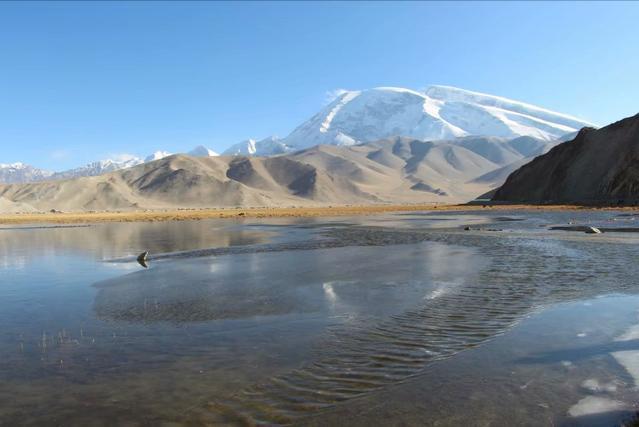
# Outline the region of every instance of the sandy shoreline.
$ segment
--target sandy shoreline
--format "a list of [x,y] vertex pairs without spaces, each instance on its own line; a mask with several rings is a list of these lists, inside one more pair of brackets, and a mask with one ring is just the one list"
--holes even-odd
[[523,210],[545,211],[602,210],[600,209],[638,211],[638,207],[605,208],[562,205],[494,205],[485,207],[481,205],[447,205],[420,204],[416,205],[380,205],[346,206],[261,208],[225,208],[158,210],[149,211],[95,212],[43,213],[0,214],[0,224],[18,224],[41,223],[68,224],[111,222],[172,221],[214,219],[212,218],[257,218],[280,217],[306,217],[372,215],[394,212],[429,211],[480,211],[485,210],[502,211]]

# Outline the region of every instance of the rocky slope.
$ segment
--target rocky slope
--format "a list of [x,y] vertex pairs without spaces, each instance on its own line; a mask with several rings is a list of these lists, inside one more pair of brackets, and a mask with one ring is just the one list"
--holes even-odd
[[582,129],[573,140],[558,145],[545,154],[536,158],[511,174],[503,185],[494,193],[493,200],[498,201],[536,203],[617,204],[636,204],[639,200],[639,115],[635,115],[597,130],[590,128]]

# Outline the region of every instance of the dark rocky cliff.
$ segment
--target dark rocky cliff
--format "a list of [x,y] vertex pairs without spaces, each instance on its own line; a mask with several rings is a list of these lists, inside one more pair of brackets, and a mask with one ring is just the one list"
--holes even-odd
[[506,181],[495,193],[492,200],[506,202],[545,204],[614,204],[633,205],[639,203],[639,114],[599,129],[583,128],[573,140],[560,144],[545,154],[536,158],[511,174]]

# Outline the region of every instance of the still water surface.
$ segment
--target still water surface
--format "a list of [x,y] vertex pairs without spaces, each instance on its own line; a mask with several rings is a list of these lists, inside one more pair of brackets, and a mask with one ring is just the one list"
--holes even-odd
[[[357,218],[235,220],[91,225],[86,227],[38,227],[2,228],[0,235],[0,425],[197,425],[201,424],[392,425],[618,425],[637,410],[639,371],[639,234],[625,231],[594,235],[550,229],[552,225],[581,224],[632,229],[636,217],[615,213],[448,213],[428,212]],[[136,253],[150,251],[150,267],[146,270],[134,261]]]

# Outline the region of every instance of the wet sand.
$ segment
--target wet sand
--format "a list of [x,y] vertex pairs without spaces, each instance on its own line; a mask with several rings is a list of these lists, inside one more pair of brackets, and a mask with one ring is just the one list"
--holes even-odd
[[370,215],[397,212],[432,211],[507,211],[517,210],[526,211],[573,211],[596,210],[639,211],[639,207],[603,207],[560,205],[496,205],[466,204],[448,205],[426,204],[416,204],[412,205],[358,205],[336,206],[298,207],[263,207],[159,210],[129,211],[73,212],[0,214],[0,224],[19,224],[42,223],[68,224],[79,223],[124,222],[141,222],[197,220],[219,218],[244,218],[307,217],[334,216],[349,216]]

